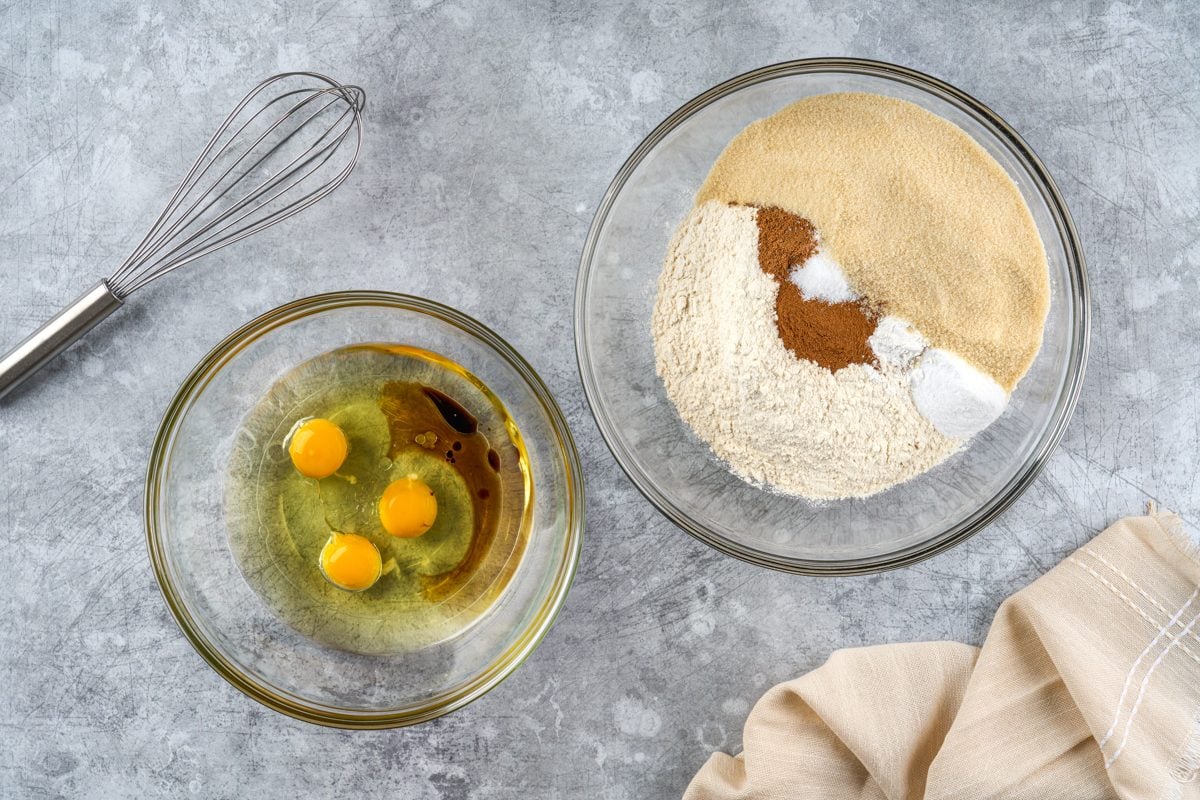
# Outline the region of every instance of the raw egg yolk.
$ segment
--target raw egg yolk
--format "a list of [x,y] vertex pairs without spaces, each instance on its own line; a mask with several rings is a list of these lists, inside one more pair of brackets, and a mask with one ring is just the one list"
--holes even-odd
[[332,475],[343,464],[348,452],[348,441],[343,431],[334,423],[324,418],[314,418],[301,423],[291,435],[288,450],[293,464],[300,473],[308,477],[319,479]]
[[321,550],[320,557],[320,566],[324,575],[332,584],[344,590],[357,592],[371,587],[380,577],[382,570],[381,556],[375,545],[365,537],[356,534],[334,532]]
[[415,475],[410,475],[392,482],[386,489],[379,502],[379,513],[381,522],[386,531],[394,536],[408,538],[417,537],[427,532],[433,525],[437,515],[437,499],[432,489]]

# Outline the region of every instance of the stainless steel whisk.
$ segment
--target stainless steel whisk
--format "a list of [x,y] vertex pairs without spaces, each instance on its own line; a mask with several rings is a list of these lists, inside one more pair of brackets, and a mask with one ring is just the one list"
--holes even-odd
[[109,278],[102,280],[0,359],[0,398],[117,309],[129,295],[169,272],[294,215],[333,191],[347,178],[356,163],[361,146],[365,91],[312,72],[290,72],[270,77],[252,89],[217,129],[143,240]]

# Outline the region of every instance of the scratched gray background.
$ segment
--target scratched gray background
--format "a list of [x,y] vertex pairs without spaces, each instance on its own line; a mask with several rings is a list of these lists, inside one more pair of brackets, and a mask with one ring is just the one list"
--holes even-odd
[[[1110,521],[1154,498],[1200,520],[1197,264],[1200,260],[1200,16],[1194,3],[1013,3],[990,11],[954,3],[781,3],[742,10],[724,2],[588,3],[584,8],[443,2],[26,2],[0,8],[0,343],[11,344],[123,257],[219,115],[255,79],[283,69],[314,68],[364,84],[370,99],[367,153],[349,184],[311,215],[153,287],[0,411],[0,795],[16,797],[157,795],[210,797],[385,796],[404,798],[675,798],[712,749],[735,750],[748,707],[767,686],[819,665],[837,647],[917,639],[981,640],[996,606]],[[1072,208],[1089,257],[1097,317],[1085,393],[1064,442],[1039,480],[998,522],[960,548],[912,568],[866,579],[819,580],[768,573],[714,554],[664,521],[630,486],[606,450],[586,408],[574,363],[570,309],[577,258],[592,213],[610,177],[642,136],[685,99],[739,72],[787,58],[843,54],[897,61],[947,79],[991,105],[1019,129],[1048,165]],[[553,631],[529,662],[491,694],[459,713],[416,729],[358,734],[313,728],[261,709],[208,670],[169,618],[147,563],[140,512],[144,466],[158,417],[190,366],[228,331],[272,306],[316,291],[375,287],[422,294],[462,308],[495,328],[529,358],[559,398],[582,448],[590,495],[581,574]]]

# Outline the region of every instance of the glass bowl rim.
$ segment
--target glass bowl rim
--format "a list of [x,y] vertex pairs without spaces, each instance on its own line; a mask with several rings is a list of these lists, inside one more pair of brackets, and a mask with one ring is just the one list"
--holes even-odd
[[[887,62],[857,58],[827,57],[785,61],[745,72],[709,88],[677,108],[647,135],[622,165],[607,188],[592,220],[581,255],[575,294],[574,327],[577,363],[588,404],[604,441],[624,473],[651,504],[679,528],[718,551],[758,566],[795,574],[839,576],[869,574],[911,565],[954,547],[986,527],[1024,492],[1040,473],[1065,432],[1081,391],[1087,360],[1091,322],[1091,301],[1084,254],[1075,225],[1060,192],[1042,161],[1020,135],[993,110],[964,91],[920,71]],[[779,77],[821,73],[863,75],[905,84],[950,103],[971,116],[1008,148],[1030,175],[1051,216],[1066,255],[1070,284],[1069,300],[1073,321],[1065,380],[1051,414],[1048,427],[1016,474],[978,509],[933,538],[892,552],[870,557],[825,560],[785,557],[730,540],[693,519],[685,510],[677,507],[638,466],[633,454],[623,444],[599,392],[599,384],[590,360],[586,318],[587,298],[599,237],[618,196],[642,161],[669,134],[701,109],[742,89]]]
[[[577,572],[585,523],[584,482],[580,458],[566,419],[541,377],[511,345],[482,323],[444,304],[411,295],[382,291],[335,291],[302,298],[269,310],[233,331],[216,345],[193,368],[173,396],[159,424],[148,463],[144,493],[144,518],[147,546],[155,578],[172,617],[194,649],[217,674],[253,700],[290,717],[328,727],[365,730],[400,727],[425,722],[461,708],[487,693],[511,674],[538,647],[557,617]],[[532,392],[555,432],[557,449],[566,473],[567,528],[564,547],[550,593],[526,628],[501,655],[472,678],[421,703],[380,710],[365,710],[315,703],[243,671],[208,638],[175,589],[168,569],[159,519],[159,502],[174,437],[192,404],[224,366],[251,343],[272,330],[308,316],[339,308],[364,306],[422,313],[452,326],[485,345],[518,373]]]

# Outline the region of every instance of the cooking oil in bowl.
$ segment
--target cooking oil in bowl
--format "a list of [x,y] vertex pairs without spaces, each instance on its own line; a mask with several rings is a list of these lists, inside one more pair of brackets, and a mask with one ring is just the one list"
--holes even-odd
[[306,361],[280,378],[246,416],[237,434],[230,463],[227,496],[230,545],[246,580],[280,618],[308,637],[331,647],[367,654],[409,652],[462,633],[492,608],[513,576],[526,544],[532,497],[528,457],[519,432],[500,400],[474,375],[441,355],[405,345],[365,344],[338,349]]

